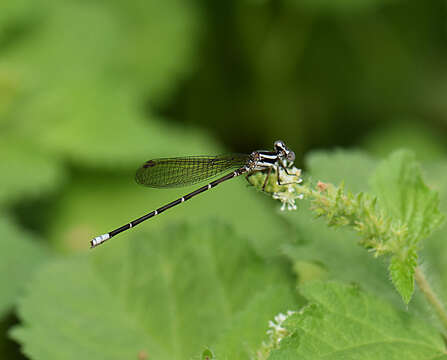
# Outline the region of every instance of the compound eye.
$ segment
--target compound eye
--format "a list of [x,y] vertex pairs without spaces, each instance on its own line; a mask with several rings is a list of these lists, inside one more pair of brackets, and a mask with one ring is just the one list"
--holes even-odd
[[285,145],[283,141],[279,140],[277,140],[276,142],[275,140],[274,147],[277,149],[284,149],[285,147]]
[[295,153],[292,151],[290,151],[287,155],[287,160],[292,162],[295,161]]

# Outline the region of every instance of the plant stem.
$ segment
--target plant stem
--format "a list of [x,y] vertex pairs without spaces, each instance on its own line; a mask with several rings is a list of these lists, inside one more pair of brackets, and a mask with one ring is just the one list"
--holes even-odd
[[447,333],[447,313],[443,305],[433,290],[430,286],[425,276],[422,271],[422,269],[418,266],[415,270],[415,279],[418,286],[431,306],[433,307],[442,323],[444,327]]

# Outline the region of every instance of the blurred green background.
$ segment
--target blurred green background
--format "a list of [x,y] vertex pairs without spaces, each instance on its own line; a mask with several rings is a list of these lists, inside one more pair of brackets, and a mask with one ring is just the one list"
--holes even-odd
[[[237,1],[125,0],[94,1],[3,0],[0,4],[0,207],[1,214],[0,277],[0,358],[21,359],[18,344],[6,338],[6,332],[17,322],[16,299],[32,281],[30,276],[44,258],[88,252],[88,242],[92,237],[113,229],[173,199],[189,190],[153,190],[136,186],[133,179],[135,169],[143,162],[155,157],[243,152],[272,147],[273,141],[281,138],[297,153],[297,165],[305,166],[305,154],[314,149],[357,148],[380,158],[396,148],[405,147],[415,150],[419,160],[429,163],[443,160],[446,153],[447,107],[447,3],[443,1],[415,2],[392,0],[244,0]],[[285,224],[272,212],[278,204],[251,189],[240,179],[215,190],[133,231],[137,234],[156,232],[183,221],[200,223],[208,218],[231,224],[241,236],[248,236],[255,252],[261,256],[279,253],[278,238]],[[446,167],[437,166],[438,175],[447,174]],[[262,229],[255,230],[255,223],[263,223]],[[26,244],[14,245],[18,240],[26,239]]]

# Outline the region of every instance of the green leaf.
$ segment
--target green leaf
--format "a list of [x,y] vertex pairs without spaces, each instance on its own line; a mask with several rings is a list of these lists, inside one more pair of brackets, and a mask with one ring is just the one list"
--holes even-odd
[[409,301],[414,290],[414,271],[417,264],[417,251],[420,247],[420,241],[426,238],[443,223],[444,218],[439,209],[439,198],[437,192],[430,189],[426,186],[422,178],[421,171],[413,153],[406,151],[398,151],[393,154],[379,166],[372,180],[373,185],[377,194],[379,204],[393,220],[405,226],[405,233],[396,234],[393,255],[389,269],[392,280],[405,302]]
[[[138,353],[146,353],[149,359],[186,359],[195,354],[205,345],[213,343],[224,329],[231,325],[234,319],[258,294],[278,286],[290,286],[292,282],[290,273],[274,262],[268,265],[256,255],[245,238],[240,238],[227,227],[214,223],[200,222],[200,226],[171,226],[160,231],[151,231],[145,236],[140,235],[126,241],[116,241],[90,252],[88,256],[79,256],[61,261],[52,262],[39,271],[26,297],[22,299],[18,311],[23,324],[13,331],[13,337],[22,343],[24,352],[32,358],[57,359],[105,359],[136,358]],[[258,332],[263,330],[249,324],[247,332]],[[244,339],[240,337],[240,347],[244,346]]]
[[[423,262],[423,267],[427,269],[427,273],[429,273],[429,280],[432,286],[440,296],[443,303],[447,303],[447,243],[445,240],[447,237],[447,228],[444,223],[440,231],[435,232],[430,238],[430,240],[425,243],[421,252],[421,258]],[[427,181],[430,187],[437,190],[440,196],[440,202],[441,210],[445,213],[447,210],[447,163],[444,161],[425,165],[424,169],[427,176]]]
[[423,180],[420,168],[412,152],[402,150],[394,153],[378,167],[376,172],[372,180],[373,187],[378,197],[379,203],[388,213],[389,215],[407,225],[409,234],[410,244],[417,244],[421,239],[426,238],[444,222],[444,217],[439,210],[439,198],[437,192],[432,190],[426,186]]
[[251,300],[244,311],[240,312],[235,318],[228,330],[222,335],[213,347],[217,359],[224,360],[248,360],[253,358],[265,338],[266,330],[270,320],[280,313],[285,313],[289,310],[296,310],[305,303],[302,298],[299,302],[295,293],[289,286],[275,286],[257,294]]
[[[343,228],[336,229],[327,227],[322,219],[315,219],[315,215],[309,210],[310,204],[304,200],[298,211],[283,213],[286,220],[295,226],[297,234],[295,242],[290,241],[282,247],[283,253],[295,263],[304,261],[310,263],[320,264],[327,270],[327,274],[330,278],[344,281],[361,283],[368,290],[381,294],[398,303],[398,298],[390,285],[384,264],[371,256],[367,251],[355,243],[360,239],[353,232]],[[344,182],[347,189],[355,192],[368,191],[370,175],[376,166],[377,162],[366,154],[359,151],[338,150],[334,152],[312,152],[306,159],[308,177],[314,182],[319,180],[336,184]],[[308,276],[297,267],[299,283]]]
[[[397,306],[405,308],[400,299],[393,290],[389,283],[391,278],[400,291],[406,303],[409,299],[414,287],[412,279],[416,257],[408,255],[417,254],[413,249],[403,244],[400,248],[398,243],[393,245],[393,266],[389,266],[388,271],[392,273],[391,276],[387,274],[387,265],[382,261],[373,257],[361,247],[353,244],[361,239],[354,233],[348,229],[340,228],[336,229],[328,228],[322,220],[315,220],[312,212],[308,210],[309,204],[303,202],[298,214],[294,213],[288,213],[284,215],[287,220],[296,226],[298,235],[296,243],[290,242],[283,246],[283,252],[295,262],[301,262],[321,264],[327,272],[327,276],[332,279],[361,283],[367,290],[377,293],[391,301]],[[345,182],[347,190],[369,192],[368,185],[377,163],[368,156],[359,152],[338,151],[334,153],[317,152],[308,157],[307,161],[309,169],[308,175],[314,183],[318,180],[336,183]],[[430,317],[422,297],[417,296],[411,307]],[[305,281],[307,275],[302,268],[296,268],[299,282]],[[392,234],[394,238],[405,238],[405,234]],[[436,254],[442,257],[442,252]],[[442,264],[442,259],[436,261]],[[437,187],[441,186],[442,181]]]
[[412,295],[414,291],[414,279],[415,271],[417,264],[417,253],[413,249],[409,249],[407,253],[403,256],[395,255],[391,257],[389,268],[389,272],[394,285],[401,295],[405,303],[408,304],[411,299]]
[[323,264],[310,261],[306,261],[298,260],[294,262],[293,267],[294,271],[298,277],[298,284],[300,285],[306,282],[316,280],[322,280],[328,277],[327,269]]
[[[154,157],[200,153],[216,149],[201,131],[163,123],[153,110],[164,102],[182,75],[187,73],[191,67],[196,34],[197,9],[195,5],[177,0],[167,0],[162,4],[153,0],[142,2],[129,2],[124,6],[118,2],[81,2],[63,1],[56,3],[41,2],[41,19],[30,32],[25,31],[11,50],[5,54],[0,65],[0,89],[5,82],[7,98],[4,105],[0,104],[0,113],[5,112],[5,127],[14,137],[61,158],[79,164],[99,168],[133,168],[146,160],[148,156]],[[1,73],[7,74],[2,82]]]
[[[157,157],[193,154],[200,154],[206,151],[216,151],[216,146],[197,129],[181,129],[174,125],[165,124],[152,114],[145,115],[139,107],[136,94],[130,90],[126,91],[100,82],[95,79],[87,79],[80,83],[64,84],[64,87],[56,86],[35,95],[20,112],[19,116],[24,127],[14,129],[16,133],[51,153],[92,168],[109,169],[135,169],[148,159]],[[41,120],[38,122],[29,122],[36,118]]]
[[447,161],[439,161],[431,163],[423,163],[424,174],[427,178],[427,183],[429,187],[435,190],[439,193],[440,201],[440,207],[442,212],[447,212]]
[[34,272],[49,258],[49,252],[39,243],[39,239],[29,233],[19,229],[16,225],[3,214],[0,218],[0,287],[1,291],[0,302],[0,317],[3,317],[6,313],[12,309],[19,295],[21,295],[25,284],[29,282],[32,277]]
[[0,175],[0,205],[8,205],[19,200],[25,199],[29,200],[43,195],[48,192],[54,191],[57,186],[61,184],[64,178],[64,171],[59,162],[54,159],[50,156],[32,147],[17,140],[9,139],[9,141],[0,141]]
[[[296,226],[297,236],[297,242],[283,245],[283,253],[295,263],[313,263],[322,267],[326,271],[319,276],[339,281],[360,283],[367,290],[381,295],[397,305],[402,303],[390,283],[386,265],[381,261],[373,257],[362,247],[355,244],[359,239],[355,233],[347,229],[342,228],[338,229],[329,228],[321,218],[316,220],[313,213],[307,209],[309,204],[305,203],[300,206],[299,214],[287,214],[285,218]],[[310,278],[305,268],[295,267],[298,277],[298,285]]]
[[122,71],[121,80],[140,85],[139,90],[149,97],[152,104],[165,100],[177,85],[178,80],[183,78],[191,72],[197,62],[197,42],[200,32],[201,9],[193,2],[187,2],[180,0],[168,0],[161,3],[155,0],[136,2],[125,2],[115,0],[107,3],[107,8],[111,7],[121,35],[119,40],[123,50],[118,53],[112,50],[116,56],[112,59],[111,64]]
[[[64,88],[90,80],[96,80],[103,85],[120,85],[123,93],[127,90],[133,89],[150,94],[160,101],[168,94],[176,80],[184,74],[189,72],[194,58],[195,40],[198,34],[196,22],[199,14],[196,5],[178,0],[166,0],[161,4],[155,0],[122,3],[114,0],[104,3],[63,1],[55,3],[40,1],[39,6],[41,12],[35,27],[27,28],[12,50],[5,55],[6,63],[11,62],[24,71],[27,86],[50,89],[59,84],[61,80],[68,82]],[[85,83],[85,90],[95,83]],[[31,72],[39,68],[39,72]]]
[[306,360],[329,359],[352,360],[356,359],[393,360],[407,359],[412,360],[447,359],[444,342],[438,331],[414,315],[403,311],[397,310],[388,304],[360,290],[356,287],[330,283],[315,282],[302,287],[301,292],[311,302],[302,311],[291,316],[283,324],[290,335],[281,341],[279,349],[273,351],[268,359],[272,360],[295,359]]
[[215,359],[215,357],[213,353],[210,349],[205,349],[202,353],[201,359],[204,360],[211,360]]

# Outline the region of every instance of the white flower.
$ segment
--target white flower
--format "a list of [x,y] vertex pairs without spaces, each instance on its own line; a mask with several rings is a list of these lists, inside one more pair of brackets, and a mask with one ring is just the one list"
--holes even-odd
[[285,185],[280,187],[280,191],[274,192],[272,195],[273,198],[282,201],[281,211],[283,211],[287,208],[288,211],[297,209],[295,201],[303,198],[303,194],[298,193],[296,185],[302,182],[302,179],[300,178],[301,170],[295,167],[284,169],[281,168],[279,174],[280,182]]
[[261,349],[257,352],[256,357],[257,360],[266,360],[273,349],[277,348],[282,339],[290,335],[289,334],[288,330],[282,326],[285,320],[290,316],[297,312],[289,310],[286,314],[280,313],[274,317],[274,321],[270,320],[268,324],[269,328],[266,333],[269,337],[269,342],[262,342]]
[[287,315],[280,313],[274,317],[274,321],[270,320],[269,323],[269,330],[267,330],[267,334],[269,335],[271,342],[278,344],[282,339],[288,335],[286,328],[282,327],[282,325],[287,318],[292,315],[296,313],[293,311],[289,310],[288,312],[287,310]]
[[298,184],[302,182],[302,180],[300,177],[301,173],[301,169],[299,169],[294,166],[293,167],[285,169],[281,168],[279,173],[280,181],[281,183],[290,185],[294,184]]
[[281,201],[282,202],[281,211],[284,211],[287,205],[287,210],[296,210],[297,208],[295,201],[297,199],[303,199],[303,194],[299,194],[293,186],[288,186],[287,190],[286,191],[276,192],[272,194],[273,199],[276,199]]
[[279,313],[274,319],[278,324],[282,324],[284,321],[285,319],[286,321],[287,316],[281,313]]

